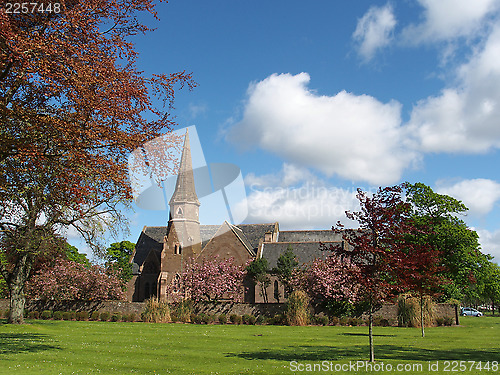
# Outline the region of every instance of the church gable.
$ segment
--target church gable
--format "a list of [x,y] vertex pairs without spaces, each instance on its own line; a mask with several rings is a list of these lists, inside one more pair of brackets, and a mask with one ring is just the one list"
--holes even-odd
[[144,262],[141,268],[141,273],[144,274],[159,274],[160,270],[160,266],[159,253],[157,250],[151,250]]
[[212,259],[217,256],[223,259],[235,258],[235,263],[241,265],[246,264],[247,261],[253,259],[255,255],[248,240],[238,228],[235,229],[231,224],[224,222],[219,228],[215,234],[205,246],[200,255],[199,259]]
[[133,260],[137,267],[141,267],[151,251],[151,250],[162,251],[163,245],[164,237],[167,231],[167,227],[149,227],[145,226],[142,231],[136,245]]

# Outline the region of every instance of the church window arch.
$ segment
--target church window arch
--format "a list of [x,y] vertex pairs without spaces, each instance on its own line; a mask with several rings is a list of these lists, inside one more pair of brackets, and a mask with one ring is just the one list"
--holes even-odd
[[178,243],[176,243],[174,247],[174,254],[179,255],[182,253],[182,246]]
[[175,293],[179,293],[181,290],[181,278],[179,274],[177,273],[176,273],[173,279],[173,292]]
[[181,216],[182,214],[183,216],[183,211],[181,207],[178,207],[177,211],[177,215]]
[[275,300],[279,302],[280,296],[279,283],[276,279],[274,282],[274,296]]

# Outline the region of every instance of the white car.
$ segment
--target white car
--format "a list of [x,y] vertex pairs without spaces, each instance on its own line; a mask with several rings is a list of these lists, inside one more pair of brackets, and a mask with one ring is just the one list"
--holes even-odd
[[467,307],[461,309],[461,315],[464,316],[474,316],[479,317],[483,316],[483,313],[482,313],[477,310],[473,308]]

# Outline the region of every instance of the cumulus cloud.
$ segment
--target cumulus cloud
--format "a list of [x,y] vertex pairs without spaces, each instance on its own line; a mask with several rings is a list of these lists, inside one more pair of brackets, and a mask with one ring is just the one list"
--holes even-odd
[[499,8],[498,0],[417,0],[424,9],[423,19],[421,23],[407,26],[402,33],[402,38],[408,43],[415,44],[426,42],[447,41],[461,37],[469,37],[476,34],[481,28],[485,26],[485,19]]
[[489,179],[471,179],[452,184],[447,184],[443,182],[438,183],[436,190],[438,193],[448,195],[462,201],[469,209],[471,214],[478,215],[484,215],[488,213],[493,209],[495,204],[500,198],[500,183]]
[[358,51],[363,60],[368,61],[372,59],[377,51],[382,48],[387,46],[393,38],[393,31],[397,22],[393,12],[393,7],[389,4],[384,5],[386,6],[380,7],[372,6],[363,17],[358,20],[357,26],[352,36],[357,45]]
[[274,74],[259,82],[250,85],[243,119],[227,132],[227,139],[244,147],[258,146],[273,153],[298,166],[315,168],[330,176],[336,174],[346,179],[366,181],[372,184],[388,184],[398,181],[403,170],[417,159],[416,154],[408,151],[405,145],[404,131],[401,126],[401,104],[395,100],[384,104],[370,95],[357,95],[342,91],[333,96],[321,96],[307,88],[310,78],[306,72],[295,75],[287,74]]
[[489,35],[483,47],[478,49],[467,62],[459,67],[456,73],[458,80],[457,86],[444,89],[440,95],[427,98],[421,101],[413,108],[409,124],[409,128],[415,139],[419,149],[425,152],[463,152],[476,153],[485,152],[491,149],[500,148],[500,128],[497,123],[500,116],[500,62],[500,25],[497,25]]
[[481,245],[482,251],[483,253],[492,255],[494,257],[493,261],[500,264],[500,229],[493,232],[486,230],[476,230],[479,236],[479,241]]
[[314,182],[318,181],[317,177],[306,168],[296,166],[285,162],[282,169],[279,173],[275,173],[257,176],[253,173],[247,174],[244,179],[245,184],[250,187],[261,187],[276,186],[285,187],[297,184],[302,181],[307,181]]
[[[285,164],[280,172],[274,175],[266,175],[260,176],[250,175],[245,178],[249,192],[247,196],[248,210],[247,222],[272,222],[279,221],[281,229],[309,229],[318,228],[329,229],[339,220],[347,226],[356,227],[355,223],[348,220],[345,215],[345,210],[359,210],[359,205],[356,196],[356,191],[329,186],[308,171]],[[280,177],[285,179],[280,181]]]

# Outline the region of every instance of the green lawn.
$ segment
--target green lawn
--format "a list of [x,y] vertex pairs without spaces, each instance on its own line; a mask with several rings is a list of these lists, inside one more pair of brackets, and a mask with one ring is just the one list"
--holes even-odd
[[[335,365],[340,366],[366,359],[368,355],[367,327],[303,327],[164,324],[44,321],[38,320],[22,326],[13,326],[0,323],[0,374],[85,374],[89,373],[116,374],[136,373],[151,374],[309,374],[314,372],[299,370],[299,365],[331,364],[333,371],[319,371],[313,373],[366,373],[366,371],[335,371]],[[482,361],[482,366],[490,360],[490,370],[473,370],[464,372],[476,374],[500,373],[492,368],[491,361],[500,362],[500,318],[492,317],[472,318],[462,318],[460,327],[440,327],[427,329],[427,338],[420,338],[420,329],[408,328],[374,327],[377,365],[393,366],[393,373],[450,374],[461,372],[453,370],[453,362],[445,372],[445,361]],[[398,364],[406,365],[407,369],[415,364],[423,364],[422,371],[395,371]],[[428,371],[429,361],[434,364],[438,361],[439,371]],[[472,363],[464,362],[468,370]],[[459,362],[454,370],[459,370]],[[378,373],[388,373],[379,369]]]

